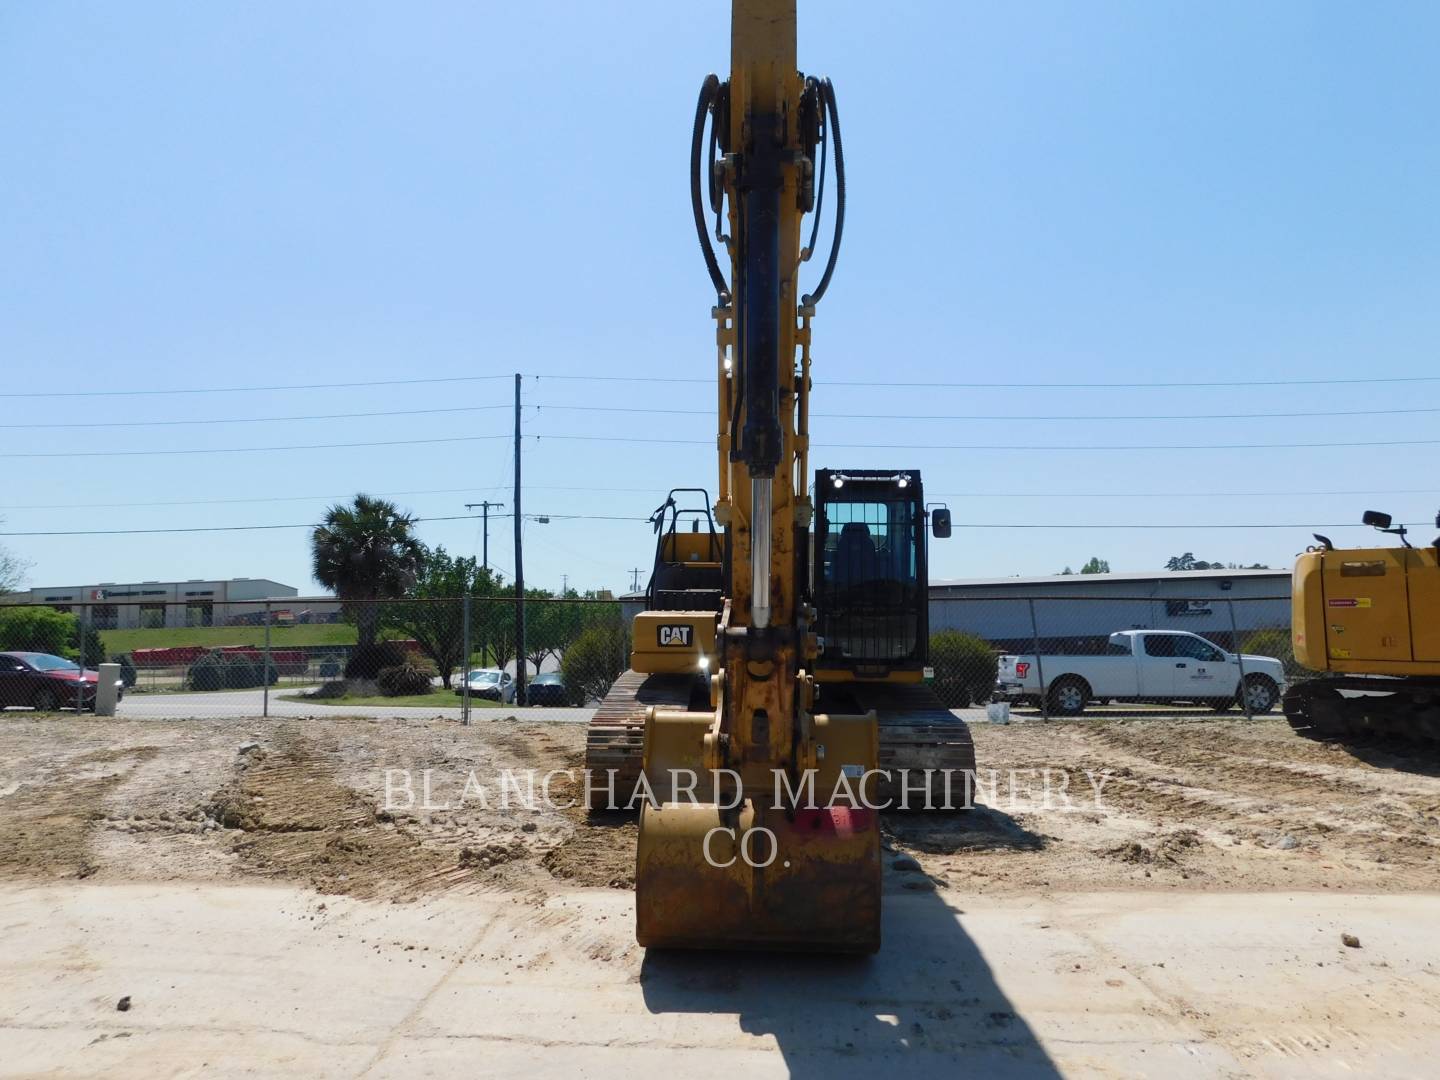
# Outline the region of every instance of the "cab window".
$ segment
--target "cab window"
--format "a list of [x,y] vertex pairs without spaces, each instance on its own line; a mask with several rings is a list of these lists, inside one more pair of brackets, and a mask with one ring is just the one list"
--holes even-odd
[[1207,642],[1197,638],[1183,637],[1176,637],[1175,642],[1175,648],[1174,655],[1192,658],[1199,661],[1217,663],[1223,661],[1223,654],[1215,647]]
[[1151,634],[1145,636],[1144,645],[1146,655],[1154,657],[1172,657],[1177,655],[1176,645],[1177,639],[1174,635],[1162,634]]

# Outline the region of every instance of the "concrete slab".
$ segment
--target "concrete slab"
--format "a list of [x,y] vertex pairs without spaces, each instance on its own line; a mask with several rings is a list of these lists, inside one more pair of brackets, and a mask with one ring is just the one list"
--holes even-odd
[[[1152,1075],[1428,1076],[1440,1045],[1440,896],[1414,895],[1108,893],[1010,899],[909,892],[886,897],[885,946],[877,957],[860,959],[734,954],[646,954],[632,945],[631,894],[603,889],[560,894],[548,900],[508,894],[449,896],[414,904],[360,902],[285,886],[85,884],[0,885],[0,1075],[135,1076],[604,1076],[643,1071],[688,1076],[875,1076],[903,1065],[915,1075],[1068,1076]],[[1340,933],[1357,934],[1363,948],[1345,948]]]

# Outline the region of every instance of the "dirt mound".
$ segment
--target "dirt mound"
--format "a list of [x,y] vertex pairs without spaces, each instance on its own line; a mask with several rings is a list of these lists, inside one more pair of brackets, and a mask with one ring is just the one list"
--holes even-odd
[[1136,840],[1128,841],[1105,850],[1103,854],[1110,858],[1127,863],[1149,865],[1164,863],[1174,864],[1180,862],[1184,854],[1201,845],[1203,841],[1194,829],[1181,829],[1163,836],[1149,846]]
[[530,853],[526,845],[518,841],[509,842],[492,842],[476,847],[467,846],[461,849],[457,865],[463,868],[489,869],[516,860],[522,860],[528,857]]

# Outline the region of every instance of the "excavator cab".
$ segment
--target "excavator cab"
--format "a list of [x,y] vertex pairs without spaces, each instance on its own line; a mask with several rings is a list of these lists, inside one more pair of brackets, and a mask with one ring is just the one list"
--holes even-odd
[[920,474],[915,470],[819,470],[815,482],[811,597],[819,613],[816,630],[822,642],[816,677],[825,680],[827,671],[849,678],[884,678],[895,672],[912,672],[917,680],[926,663],[928,632],[928,598],[926,552],[927,520]]

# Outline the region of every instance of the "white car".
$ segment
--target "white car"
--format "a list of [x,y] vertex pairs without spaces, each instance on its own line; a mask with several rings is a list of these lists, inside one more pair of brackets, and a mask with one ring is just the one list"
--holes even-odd
[[996,700],[1046,700],[1050,713],[1079,716],[1090,701],[1165,703],[1184,702],[1227,708],[1239,703],[1242,690],[1250,713],[1268,713],[1279,701],[1285,686],[1284,666],[1278,658],[1228,653],[1199,635],[1182,631],[1132,630],[1111,634],[1103,655],[1001,655],[995,692]]
[[478,669],[468,672],[464,684],[457,688],[457,694],[462,694],[467,683],[470,695],[500,702],[502,704],[513,704],[516,698],[516,684],[513,676],[498,669]]

